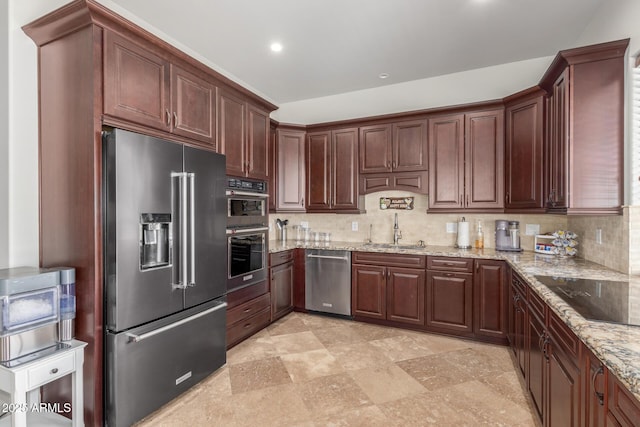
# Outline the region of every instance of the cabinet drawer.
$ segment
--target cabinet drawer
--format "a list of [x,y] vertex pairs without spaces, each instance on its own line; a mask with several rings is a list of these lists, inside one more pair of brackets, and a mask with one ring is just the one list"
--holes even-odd
[[527,300],[530,311],[536,314],[541,320],[545,320],[545,313],[546,305],[542,299],[537,295],[533,289],[529,289],[528,298]]
[[286,250],[288,251],[284,251],[270,254],[270,266],[273,267],[287,262],[293,260],[294,254],[293,255],[293,250]]
[[250,336],[270,323],[271,313],[270,307],[254,315],[240,321],[230,327],[227,328],[227,348],[231,347],[246,338]]
[[519,275],[514,272],[512,275],[511,283],[512,285],[518,292],[522,297],[526,297],[526,291],[527,285],[524,283],[526,283]]
[[352,264],[381,265],[398,267],[421,268],[425,268],[425,256],[421,255],[401,254],[378,253],[370,252],[354,252],[352,255]]
[[66,375],[74,370],[75,356],[73,352],[53,361],[49,361],[44,365],[34,367],[29,370],[28,375],[28,380],[27,389],[30,390],[39,387],[44,384]]
[[228,329],[236,323],[241,321],[267,308],[270,308],[270,293],[267,293],[259,297],[246,302],[227,311],[227,321]]
[[569,356],[574,359],[572,360],[577,366],[580,354],[580,341],[570,328],[556,315],[554,313],[550,313],[549,320],[549,328],[552,338],[561,349]]
[[473,260],[465,258],[443,257],[439,257],[427,256],[427,269],[461,272],[465,272],[469,273],[473,272]]

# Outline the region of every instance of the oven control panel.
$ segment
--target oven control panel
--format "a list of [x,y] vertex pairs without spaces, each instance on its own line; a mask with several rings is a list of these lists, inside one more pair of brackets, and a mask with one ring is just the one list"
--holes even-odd
[[265,181],[255,181],[243,179],[228,177],[227,184],[229,189],[233,189],[258,193],[266,193],[267,190]]

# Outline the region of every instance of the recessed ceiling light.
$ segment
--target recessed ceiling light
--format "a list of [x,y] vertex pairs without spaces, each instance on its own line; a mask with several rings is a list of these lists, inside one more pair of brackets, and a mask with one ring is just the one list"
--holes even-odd
[[389,77],[389,74],[387,73],[381,73],[377,76],[381,79],[385,79]]
[[270,49],[274,52],[278,52],[282,51],[283,47],[282,44],[278,43],[279,42],[275,42],[270,45]]

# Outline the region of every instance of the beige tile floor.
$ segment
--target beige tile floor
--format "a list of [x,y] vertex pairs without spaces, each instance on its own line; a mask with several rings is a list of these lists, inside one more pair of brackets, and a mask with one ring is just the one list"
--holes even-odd
[[195,387],[140,422],[137,427],[160,426],[296,426],[303,427],[326,426],[473,426],[484,425],[507,426],[538,426],[507,348],[429,334],[372,325],[317,315],[292,313],[230,350],[227,355],[227,364]]

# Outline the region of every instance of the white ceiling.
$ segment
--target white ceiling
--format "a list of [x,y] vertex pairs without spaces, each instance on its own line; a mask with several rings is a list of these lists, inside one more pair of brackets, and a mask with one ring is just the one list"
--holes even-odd
[[[277,104],[319,97],[551,55],[562,49],[571,48],[604,0],[260,0],[107,0],[122,8],[198,54],[217,69],[255,90]],[[268,47],[274,41],[282,42],[284,50],[276,55]],[[383,80],[377,77],[382,72],[391,76]]]

